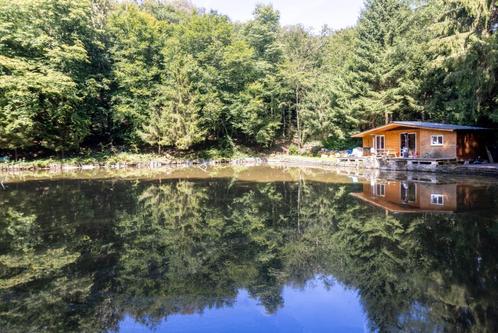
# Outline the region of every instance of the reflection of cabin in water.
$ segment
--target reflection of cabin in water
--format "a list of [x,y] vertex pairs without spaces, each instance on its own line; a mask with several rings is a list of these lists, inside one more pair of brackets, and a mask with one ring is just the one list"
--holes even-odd
[[386,181],[369,184],[363,184],[363,193],[353,193],[352,195],[374,206],[382,208],[391,213],[416,213],[439,212],[449,212],[447,213],[466,211],[477,209],[489,208],[492,204],[485,188],[473,186],[457,184],[436,184],[405,181]]
[[465,160],[474,160],[478,158],[488,159],[487,145],[490,141],[488,129],[479,127],[423,122],[409,121],[397,121],[389,124],[360,133],[353,136],[355,138],[362,138],[365,155],[369,155],[372,150],[377,155],[393,158],[432,159]]

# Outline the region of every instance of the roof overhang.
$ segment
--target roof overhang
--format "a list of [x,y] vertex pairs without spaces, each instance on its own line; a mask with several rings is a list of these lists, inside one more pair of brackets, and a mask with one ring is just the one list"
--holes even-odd
[[455,131],[455,129],[446,129],[440,128],[436,129],[432,127],[419,125],[402,124],[396,123],[392,123],[385,125],[365,131],[351,136],[354,138],[362,138],[368,135],[373,135],[378,133],[387,131],[392,130],[398,128],[404,128],[425,129],[432,130],[436,131],[451,132]]
[[412,207],[406,207],[393,203],[383,200],[379,201],[374,199],[367,196],[363,193],[350,193],[350,195],[356,198],[361,200],[370,205],[376,207],[383,209],[391,213],[397,214],[410,213],[416,214],[421,213],[453,213],[453,210],[441,209],[435,210],[423,209]]

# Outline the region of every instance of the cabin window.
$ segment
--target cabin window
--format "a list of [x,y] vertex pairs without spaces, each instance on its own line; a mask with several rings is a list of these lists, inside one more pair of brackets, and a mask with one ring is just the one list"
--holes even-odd
[[434,146],[442,146],[444,143],[444,136],[442,135],[432,135],[431,140],[431,145]]
[[373,147],[377,150],[384,150],[385,148],[385,136],[383,135],[377,135],[375,136],[374,137],[374,143]]
[[376,184],[372,186],[373,188],[373,192],[374,196],[383,197],[385,196],[385,184]]
[[443,206],[444,204],[444,196],[440,194],[431,194],[431,204],[436,205]]

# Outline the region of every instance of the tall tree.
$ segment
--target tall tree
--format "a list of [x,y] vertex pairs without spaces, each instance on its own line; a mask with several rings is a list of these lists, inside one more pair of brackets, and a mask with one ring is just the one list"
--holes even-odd
[[258,5],[254,13],[254,19],[244,26],[242,34],[254,51],[252,62],[252,68],[253,78],[239,95],[235,97],[231,113],[231,123],[234,129],[247,137],[251,141],[263,145],[270,145],[276,137],[277,131],[280,126],[280,113],[282,93],[282,86],[279,76],[279,67],[283,61],[283,53],[281,44],[279,40],[280,24],[279,26],[280,14],[270,6]]
[[431,118],[452,122],[473,124],[478,123],[485,124],[498,118],[498,105],[495,97],[498,92],[497,78],[498,66],[497,60],[498,48],[498,42],[491,29],[493,14],[496,10],[496,5],[494,1],[476,0],[472,1],[462,0],[444,1],[434,0],[421,10],[419,15],[424,18],[425,33],[418,31],[418,35],[423,34],[427,40],[426,45],[429,60],[424,64],[428,70],[424,87],[426,110]]
[[174,60],[169,61],[168,76],[159,89],[160,98],[154,103],[158,105],[151,104],[151,114],[141,134],[145,142],[159,147],[159,153],[162,146],[172,146],[181,149],[186,149],[197,143],[204,141],[208,131],[204,126],[201,112],[212,113],[221,107],[215,97],[200,93],[195,81],[199,78],[199,69],[195,60],[189,55],[182,56],[175,52]]
[[[315,36],[310,32],[301,26],[292,26],[283,31],[281,39],[283,40],[284,48],[285,60],[282,65],[281,72],[286,85],[291,92],[292,102],[289,107],[293,112],[291,119],[295,118],[296,133],[298,144],[300,147],[309,135],[309,128],[304,128],[305,122],[304,118],[310,119],[310,113],[303,115],[305,100],[314,83],[314,80],[321,74],[320,67],[323,61],[323,53],[326,43],[327,31],[323,31],[321,35]],[[308,107],[311,106],[310,100],[308,100]],[[285,123],[285,116],[282,121]],[[326,101],[328,96],[324,96]]]
[[169,29],[168,23],[157,19],[152,15],[140,9],[138,5],[131,3],[124,3],[119,5],[110,16],[107,28],[110,38],[110,51],[113,63],[114,90],[112,100],[112,106],[115,124],[114,133],[115,138],[129,144],[135,144],[139,143],[138,133],[147,120],[150,109],[150,104],[154,102],[157,97],[158,86],[161,82],[161,74],[164,69],[162,52]]
[[93,20],[96,13],[91,1],[65,0],[61,1],[49,0],[33,1],[28,0],[15,2],[0,1],[0,89],[0,142],[1,148],[8,149],[35,147],[42,147],[60,152],[77,147],[91,131],[90,123],[93,117],[98,117],[105,107],[105,101],[101,98],[106,89],[106,60],[103,48],[101,26],[97,20]]
[[406,18],[408,14],[408,7],[399,0],[367,0],[357,27],[357,37],[351,67],[350,97],[353,101],[353,112],[360,119],[364,119],[364,128],[390,121],[394,112],[399,108],[402,96],[399,92],[399,79],[392,70],[397,64],[393,64],[395,46],[402,33],[406,28]]

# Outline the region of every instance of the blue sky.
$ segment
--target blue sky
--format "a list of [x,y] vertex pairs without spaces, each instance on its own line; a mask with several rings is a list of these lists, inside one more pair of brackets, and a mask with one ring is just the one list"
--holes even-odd
[[307,27],[311,27],[317,31],[326,24],[333,29],[338,29],[347,27],[355,24],[362,8],[363,0],[191,0],[195,5],[204,8],[217,10],[218,12],[228,15],[233,21],[245,21],[251,18],[254,9],[257,3],[270,3],[281,12],[281,23],[284,25],[296,24],[300,23]]

